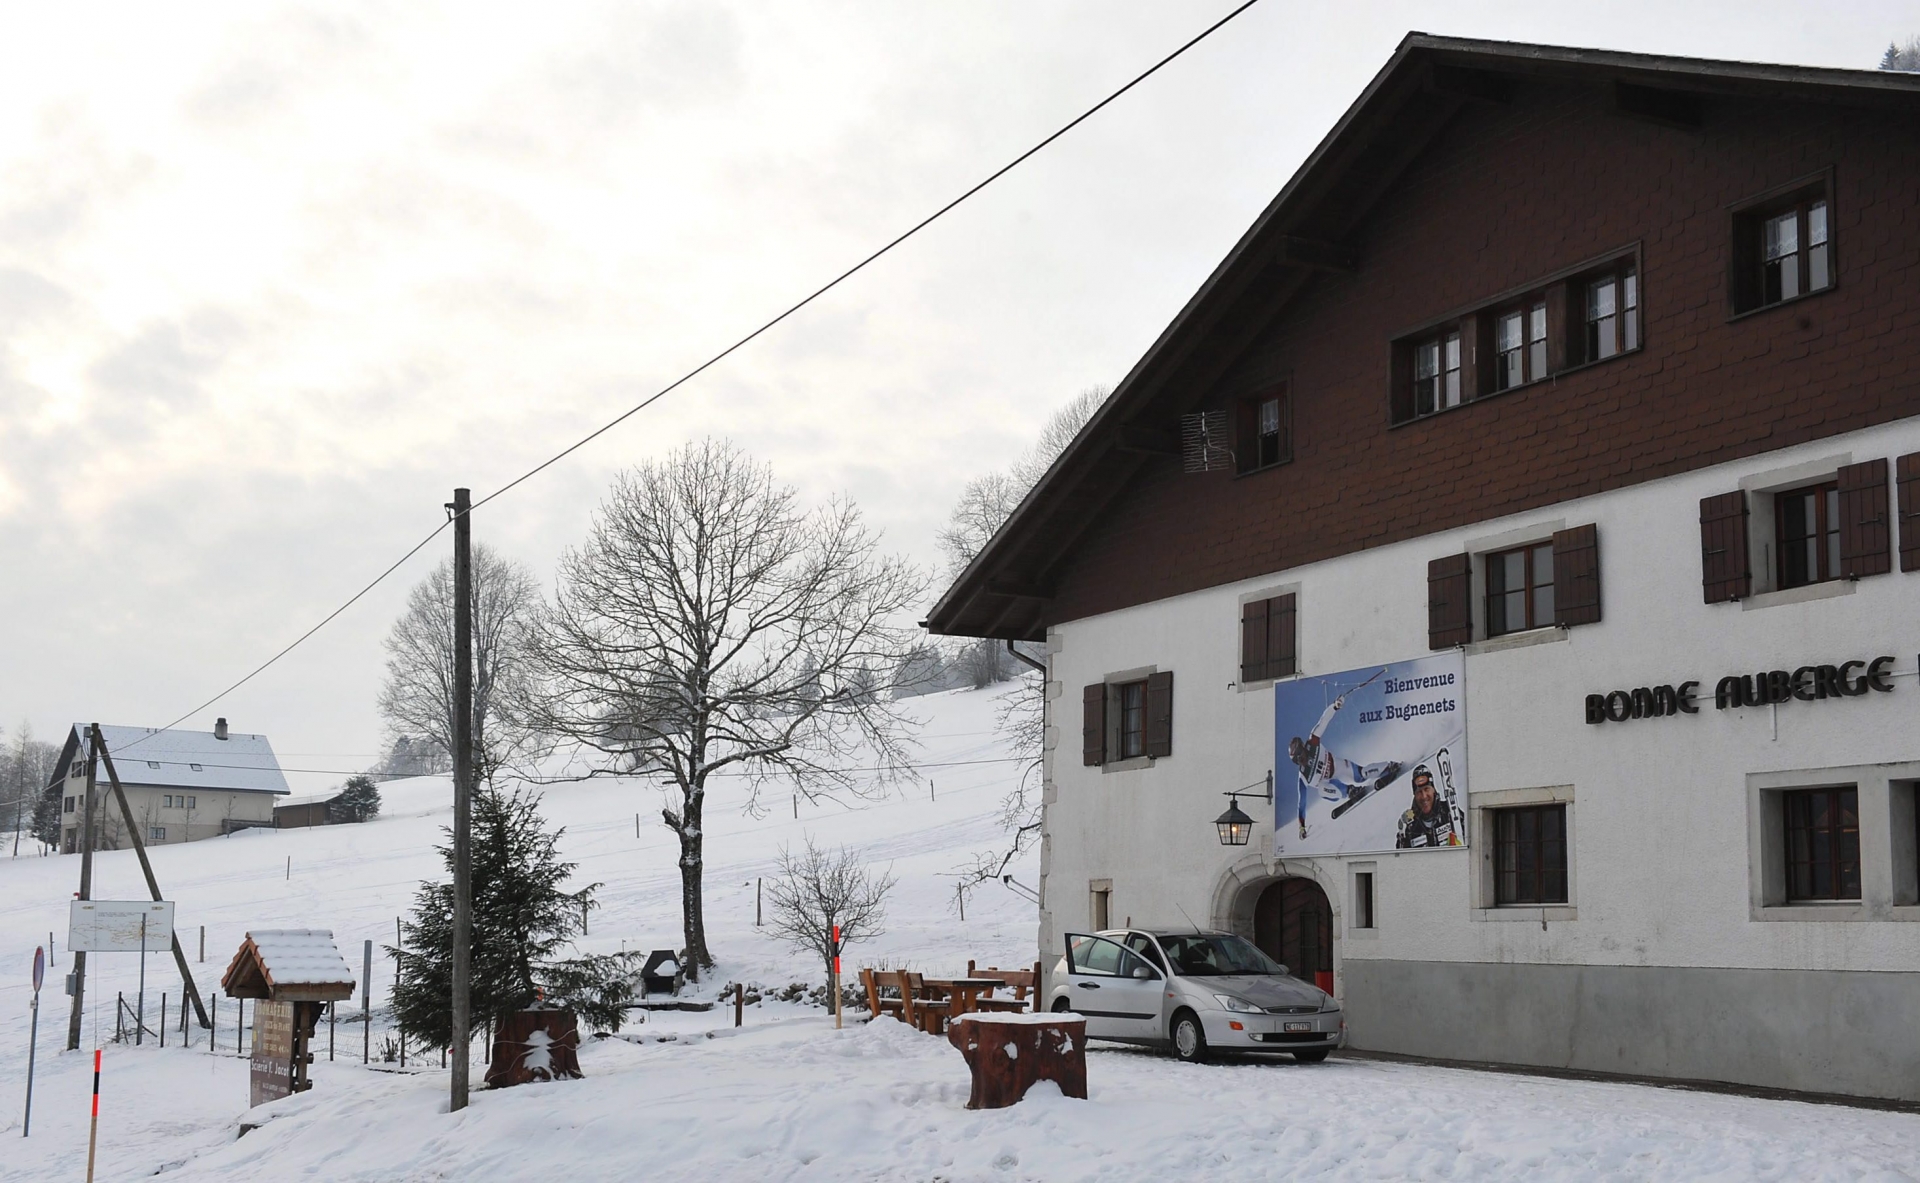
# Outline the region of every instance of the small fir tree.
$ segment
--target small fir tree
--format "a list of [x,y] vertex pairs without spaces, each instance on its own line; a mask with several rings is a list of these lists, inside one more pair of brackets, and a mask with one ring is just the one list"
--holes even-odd
[[[543,1000],[573,1009],[591,1030],[619,1031],[624,1006],[634,994],[628,956],[595,956],[567,959],[557,956],[581,929],[598,883],[571,892],[561,889],[577,865],[560,859],[556,849],[564,829],[548,831],[538,811],[538,797],[517,790],[503,794],[488,787],[475,794],[473,805],[472,865],[473,885],[470,1011],[477,1025]],[[450,883],[422,883],[410,923],[403,925],[407,949],[387,949],[400,963],[392,1004],[401,1030],[411,1039],[435,1048],[451,1045],[451,967],[453,889]],[[447,844],[438,847],[450,876],[454,865],[450,831]]]
[[38,798],[33,812],[32,831],[34,837],[49,848],[58,848],[61,832],[63,782],[56,782],[48,787]]
[[348,779],[333,806],[339,821],[357,823],[368,821],[379,814],[381,803],[381,795],[373,780],[363,774]]

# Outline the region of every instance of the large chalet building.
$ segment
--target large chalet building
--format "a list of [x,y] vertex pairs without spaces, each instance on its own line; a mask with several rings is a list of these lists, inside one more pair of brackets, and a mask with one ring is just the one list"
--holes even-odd
[[1069,932],[1200,924],[1238,931],[1341,999],[1355,1049],[1920,1100],[1920,252],[1920,76],[1723,62],[1432,37],[1411,35],[929,616],[934,632],[1044,643],[1048,702],[1039,946],[1050,967]]

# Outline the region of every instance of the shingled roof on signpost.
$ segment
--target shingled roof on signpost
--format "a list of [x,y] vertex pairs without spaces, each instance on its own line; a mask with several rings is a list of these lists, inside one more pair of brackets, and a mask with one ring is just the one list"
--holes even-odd
[[329,930],[264,930],[249,932],[222,978],[221,986],[229,997],[291,1001],[323,1002],[351,998],[357,985],[351,970],[338,951]]

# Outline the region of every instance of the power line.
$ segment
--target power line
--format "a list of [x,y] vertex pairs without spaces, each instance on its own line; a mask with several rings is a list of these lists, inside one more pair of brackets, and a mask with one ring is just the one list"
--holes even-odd
[[[643,400],[472,504],[475,510],[502,496],[582,448],[735,353],[885,255],[1078,126],[1255,5],[1260,0],[1246,0],[1085,111],[800,300]],[[448,519],[327,616],[240,679],[159,729],[166,730],[203,710],[259,675],[347,610],[447,528]]]
[[[197,771],[256,771],[347,776],[370,775],[365,769],[334,769],[255,765],[219,764],[178,760],[143,760],[146,765],[190,767]],[[578,783],[596,779],[650,779],[664,774],[653,772],[593,771],[582,775],[538,776],[503,774],[503,778],[527,784],[551,784]],[[1008,763],[1031,763],[1038,757],[1012,756],[922,763],[906,762],[913,769],[943,768]],[[762,776],[766,774],[743,771],[720,770],[708,774],[708,778]],[[835,770],[848,773],[892,771],[889,766],[870,766]],[[204,788],[208,791],[224,791],[221,786],[189,786],[152,786],[161,788],[174,787]],[[415,779],[418,777],[382,775],[390,779]],[[450,776],[450,773],[428,773],[420,776]],[[125,783],[137,783],[124,776]],[[120,752],[133,745],[123,745]]]

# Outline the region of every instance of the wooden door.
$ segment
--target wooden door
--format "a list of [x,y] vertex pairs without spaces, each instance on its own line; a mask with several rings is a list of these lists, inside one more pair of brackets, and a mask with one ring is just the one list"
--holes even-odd
[[1331,904],[1315,882],[1300,877],[1281,880],[1266,888],[1256,902],[1254,920],[1254,943],[1264,952],[1286,965],[1291,975],[1308,982],[1325,985],[1333,970]]

